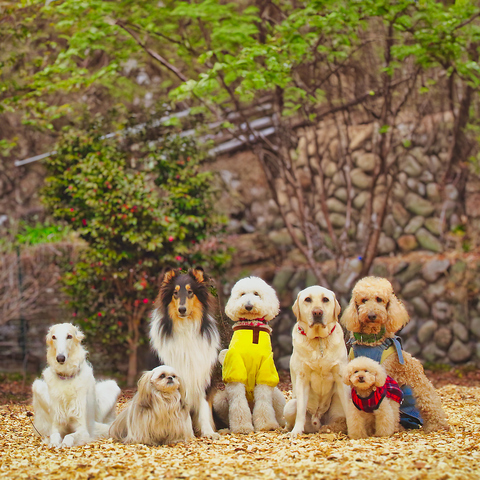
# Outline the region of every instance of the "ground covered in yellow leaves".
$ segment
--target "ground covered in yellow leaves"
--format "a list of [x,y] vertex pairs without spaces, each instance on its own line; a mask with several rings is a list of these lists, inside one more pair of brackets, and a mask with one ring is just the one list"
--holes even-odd
[[480,479],[480,387],[447,385],[438,389],[449,418],[451,431],[427,434],[420,431],[408,431],[383,439],[350,440],[346,436],[330,434],[305,435],[292,442],[283,432],[256,433],[248,435],[224,435],[218,440],[197,439],[189,443],[172,446],[150,447],[142,445],[127,446],[108,440],[97,441],[86,446],[67,449],[55,449],[47,447],[33,433],[29,405],[13,404],[0,406],[0,479],[103,479],[216,478],[319,478],[332,479],[341,478],[398,479]]

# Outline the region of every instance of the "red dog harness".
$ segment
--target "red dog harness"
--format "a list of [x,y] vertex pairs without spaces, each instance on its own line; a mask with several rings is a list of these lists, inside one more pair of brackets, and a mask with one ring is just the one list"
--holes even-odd
[[[299,324],[298,326],[298,330],[302,335],[307,336],[306,332],[303,329]],[[327,336],[331,335],[335,329],[336,327],[336,323],[330,332]],[[322,337],[314,337],[315,339],[318,338],[324,338]]]
[[367,413],[371,413],[377,409],[378,409],[383,399],[387,397],[399,403],[400,404],[403,399],[403,393],[397,382],[390,377],[388,375],[385,384],[381,387],[377,387],[368,397],[364,398],[359,396],[352,386],[351,393],[352,400],[356,408]]

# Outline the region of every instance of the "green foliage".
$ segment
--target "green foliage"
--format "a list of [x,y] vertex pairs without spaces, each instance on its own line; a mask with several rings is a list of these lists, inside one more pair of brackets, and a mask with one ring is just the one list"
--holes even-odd
[[48,222],[42,223],[38,222],[33,225],[29,225],[24,222],[20,224],[18,233],[16,234],[15,241],[16,244],[25,245],[34,245],[60,242],[68,238],[71,229],[67,226],[58,225]]
[[205,249],[201,243],[221,227],[221,219],[213,211],[212,174],[199,171],[203,156],[191,140],[184,140],[165,131],[159,144],[145,143],[150,146],[142,147],[127,140],[120,144],[100,138],[98,125],[85,131],[71,131],[62,138],[57,147],[57,154],[47,162],[49,175],[43,193],[43,201],[53,216],[78,234],[86,243],[77,260],[65,266],[64,283],[73,315],[90,337],[108,344],[110,352],[121,356],[126,342],[133,353],[142,341],[141,328],[147,318],[157,294],[162,271],[166,266],[181,267],[200,265],[214,274],[229,259],[224,247],[217,242]]

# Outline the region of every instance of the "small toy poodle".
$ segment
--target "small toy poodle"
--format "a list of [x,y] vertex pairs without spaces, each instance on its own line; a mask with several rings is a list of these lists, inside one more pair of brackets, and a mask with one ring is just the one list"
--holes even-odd
[[352,334],[352,347],[349,353],[351,359],[360,356],[368,357],[382,364],[388,375],[398,382],[404,394],[404,400],[400,408],[401,424],[406,428],[419,428],[423,425],[424,432],[431,432],[443,429],[448,430],[449,426],[439,397],[431,383],[425,375],[422,364],[408,353],[402,350],[400,340],[396,333],[409,322],[408,313],[402,302],[397,299],[391,284],[387,279],[378,277],[366,277],[357,282],[353,290],[351,300],[349,305],[342,315],[341,322]]
[[284,425],[283,411],[286,399],[277,387],[279,379],[274,363],[270,336],[272,328],[267,324],[279,313],[279,302],[274,289],[258,277],[248,277],[237,282],[233,288],[225,309],[227,316],[235,322],[233,335],[228,350],[220,352],[219,360],[222,364],[222,376],[226,390],[217,392],[214,398],[213,406],[220,419],[229,425],[231,432],[247,434],[254,431],[263,431],[274,430]]
[[400,415],[399,408],[403,398],[402,390],[394,380],[386,374],[385,369],[377,362],[366,357],[357,357],[347,365],[344,376],[344,383],[351,386],[351,400],[347,409],[347,424],[349,436],[353,439],[365,438],[369,436],[389,436],[400,430]]

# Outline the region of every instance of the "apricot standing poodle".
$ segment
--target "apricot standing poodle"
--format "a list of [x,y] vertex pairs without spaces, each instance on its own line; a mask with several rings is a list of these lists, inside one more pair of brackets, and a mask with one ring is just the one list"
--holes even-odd
[[347,423],[349,436],[354,439],[365,438],[372,435],[377,436],[390,436],[400,429],[400,415],[399,410],[403,395],[402,391],[396,382],[387,375],[384,368],[377,362],[366,357],[357,357],[347,365],[344,375],[344,384],[351,386],[351,400],[347,408]]
[[402,350],[396,332],[408,323],[409,319],[408,312],[395,295],[391,284],[387,279],[376,277],[366,277],[357,282],[353,290],[350,304],[344,312],[341,320],[343,325],[352,333],[353,340],[350,358],[365,356],[377,361],[383,365],[387,374],[395,380],[401,387],[405,398],[400,408],[401,416],[401,424],[407,428],[418,428],[423,424],[424,432],[430,432],[442,429],[448,430],[449,426],[439,397],[430,381],[426,378],[422,364],[408,353]]

